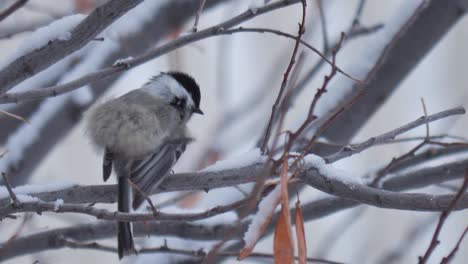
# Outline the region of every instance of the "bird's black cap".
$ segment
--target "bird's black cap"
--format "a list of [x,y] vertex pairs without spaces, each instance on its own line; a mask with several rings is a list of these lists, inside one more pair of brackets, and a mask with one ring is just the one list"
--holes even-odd
[[168,72],[165,74],[167,74],[171,76],[180,84],[184,87],[191,96],[193,101],[194,101],[196,109],[197,110],[201,112],[200,107],[199,109],[201,97],[199,85],[196,82],[192,77],[185,73],[179,72]]

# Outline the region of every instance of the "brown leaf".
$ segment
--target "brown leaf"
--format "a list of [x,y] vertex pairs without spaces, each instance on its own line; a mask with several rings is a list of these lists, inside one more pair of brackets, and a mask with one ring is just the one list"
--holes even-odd
[[280,215],[278,221],[276,225],[274,236],[274,259],[275,263],[280,264],[285,264],[294,263],[294,251],[292,234],[291,230],[289,214],[289,210],[283,206],[282,206]]
[[294,263],[294,244],[292,236],[291,225],[291,218],[289,209],[288,184],[288,158],[284,157],[281,175],[281,210],[280,215],[278,221],[276,225],[274,237],[274,257],[275,263],[284,264],[290,263]]
[[301,208],[300,207],[300,202],[299,199],[296,203],[295,212],[295,219],[296,233],[298,248],[299,260],[299,264],[306,264],[307,260],[307,252],[306,241],[305,236],[304,221]]

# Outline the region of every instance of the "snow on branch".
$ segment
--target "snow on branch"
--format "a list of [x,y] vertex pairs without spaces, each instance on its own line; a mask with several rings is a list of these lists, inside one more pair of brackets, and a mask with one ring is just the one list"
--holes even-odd
[[[11,242],[9,246],[9,250],[0,256],[0,260],[5,260],[18,256],[53,249],[57,249],[67,247],[62,241],[64,237],[76,241],[92,241],[111,237],[116,235],[116,225],[110,225],[106,222],[99,221],[93,223],[64,228],[55,229],[19,238]],[[228,234],[232,234],[233,229],[238,230],[232,238],[241,238],[242,234],[246,231],[250,221],[244,221],[240,225],[227,223],[216,225],[195,224],[184,222],[167,222],[150,221],[150,222],[134,223],[135,236],[146,236],[150,234],[165,236],[181,236],[192,239],[199,240],[214,240],[223,239]],[[361,204],[358,202],[341,198],[325,198],[305,204],[302,207],[304,214],[304,220],[309,221],[320,218],[335,212]],[[102,193],[97,192],[99,197],[108,195],[104,198],[115,201],[116,193],[116,186],[107,185],[106,191]],[[223,176],[223,172],[218,172],[217,174],[209,173],[212,178],[206,181],[213,182]],[[420,184],[427,186],[438,182],[432,182],[425,179],[419,179]],[[183,179],[198,178],[204,178],[200,175],[187,175],[188,177]],[[74,191],[66,188],[65,192],[58,192],[58,195]],[[81,186],[74,190],[89,188],[89,187]],[[406,190],[403,184],[398,190]],[[249,175],[244,172],[239,172],[244,176]],[[438,181],[445,181],[443,178],[439,177]],[[181,175],[175,175],[169,179],[178,177]],[[171,189],[177,189],[174,185]],[[266,231],[271,232],[272,228]],[[458,177],[462,178],[463,174]],[[254,181],[253,177],[250,181]],[[0,202],[2,206],[5,204]]]
[[[36,46],[24,49],[23,52],[32,51],[26,54],[18,54],[20,57],[9,63],[4,69],[0,71],[0,94],[3,94],[9,90],[15,85],[45,69],[70,54],[86,45],[91,40],[117,19],[131,9],[142,2],[142,0],[111,0],[96,9],[70,32],[56,36],[57,39],[48,41],[46,46]],[[53,26],[62,27],[63,21]],[[65,25],[74,25],[74,23],[67,24]],[[35,42],[30,45],[37,45]]]
[[[336,170],[323,161],[306,163],[303,168],[298,174],[301,181],[315,188],[332,195],[362,203],[378,207],[404,210],[427,211],[442,211],[454,197],[451,195],[435,195],[416,193],[401,193],[374,188],[350,180],[349,176],[343,177],[343,171],[336,174]],[[58,192],[33,194],[34,200],[25,201],[15,206],[10,204],[9,200],[0,200],[0,204],[5,205],[0,210],[0,218],[19,212],[39,212],[44,211],[69,212],[76,212],[90,215],[109,220],[116,220],[137,221],[153,219],[164,219],[165,215],[139,214],[130,214],[110,212],[94,208],[87,205],[76,205],[77,201],[68,201],[66,197],[57,197]],[[262,172],[263,166],[259,165],[251,165],[243,168],[222,171],[193,174],[187,177],[182,176],[182,182],[177,175],[168,178],[168,183],[163,184],[162,189],[173,184],[178,182],[179,186],[172,186],[172,190],[207,188],[225,187],[228,180],[227,174],[232,176],[229,187],[247,182],[246,178],[250,175],[250,182],[255,181],[256,177]],[[115,201],[115,187],[108,186],[105,198],[99,195],[93,200],[89,200],[89,197],[81,197],[81,203],[89,203],[93,204],[102,201]],[[468,208],[468,195],[464,195],[461,199],[459,204],[454,209],[458,210]],[[218,213],[219,208],[204,212],[208,215],[186,216],[188,219],[209,216],[213,213]],[[63,199],[67,204],[61,204],[59,210],[56,210],[55,200]],[[36,197],[42,196],[53,202],[45,202]],[[318,160],[318,156],[305,160]],[[172,216],[167,216],[167,220],[177,218]],[[72,187],[78,189],[85,189],[88,187]],[[430,184],[427,180],[421,179],[426,184]],[[235,182],[233,176],[237,177]]]
[[[21,93],[8,93],[0,96],[0,103],[18,102],[22,100],[30,100],[53,96],[69,92],[85,85],[114,75],[120,72],[128,70],[188,44],[210,37],[219,36],[226,34],[232,34],[237,32],[242,33],[242,31],[230,31],[225,33],[226,30],[232,28],[257,16],[298,3],[302,0],[283,0],[263,6],[254,13],[248,10],[234,17],[219,24],[191,34],[186,34],[173,41],[155,48],[139,56],[136,56],[129,60],[126,60],[124,65],[110,66],[85,75],[72,81],[59,85],[47,87],[37,90],[29,91]],[[2,72],[0,72],[0,86],[2,79]],[[344,73],[340,68],[340,72]]]
[[5,70],[6,66],[11,64],[12,62],[25,55],[32,52],[40,49],[44,47],[49,43],[56,41],[66,41],[70,40],[71,36],[71,31],[87,16],[80,14],[76,14],[63,17],[54,21],[47,26],[39,28],[31,34],[26,37],[16,50],[14,54],[11,55],[2,61],[1,60],[0,69]]

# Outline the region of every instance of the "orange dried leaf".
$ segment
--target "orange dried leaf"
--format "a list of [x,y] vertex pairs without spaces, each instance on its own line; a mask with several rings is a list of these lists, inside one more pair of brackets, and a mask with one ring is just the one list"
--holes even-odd
[[307,251],[305,235],[304,222],[302,211],[300,207],[300,204],[299,199],[296,203],[295,212],[295,219],[296,233],[298,248],[299,260],[299,264],[306,264],[307,262]]
[[275,263],[294,263],[294,244],[292,236],[291,225],[291,220],[289,208],[288,185],[288,160],[286,156],[283,161],[281,176],[281,210],[280,215],[278,221],[276,225],[274,237],[274,257]]
[[294,264],[294,252],[293,241],[290,223],[289,213],[288,209],[282,206],[281,212],[275,229],[274,238],[274,262],[278,264]]

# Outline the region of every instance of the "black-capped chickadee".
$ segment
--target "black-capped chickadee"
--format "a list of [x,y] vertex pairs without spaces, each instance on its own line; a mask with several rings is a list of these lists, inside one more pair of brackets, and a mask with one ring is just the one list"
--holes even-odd
[[[186,131],[186,123],[194,113],[203,114],[199,107],[200,103],[200,88],[193,78],[182,72],[166,72],[154,77],[140,88],[129,92],[120,97],[116,98],[91,109],[87,119],[88,130],[93,143],[104,150],[103,169],[103,177],[104,181],[108,180],[113,167],[118,178],[118,212],[130,212],[130,196],[131,190],[129,181],[135,184],[139,190],[133,190],[133,209],[137,208],[145,200],[142,194],[149,194],[151,190],[161,183],[170,172],[173,166],[185,150],[186,144],[191,140]],[[118,250],[119,258],[122,258],[125,254],[134,252],[133,236],[129,222],[118,222]]]

